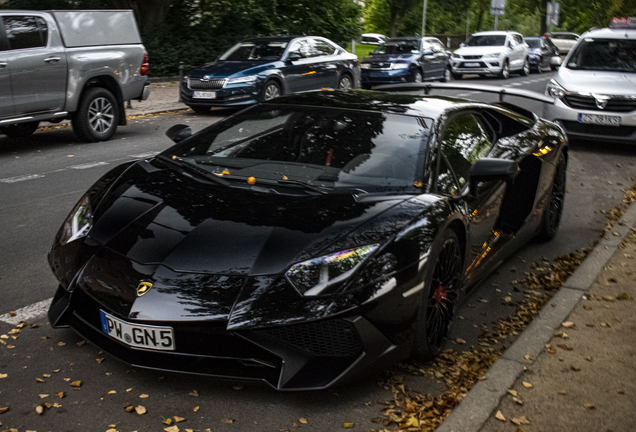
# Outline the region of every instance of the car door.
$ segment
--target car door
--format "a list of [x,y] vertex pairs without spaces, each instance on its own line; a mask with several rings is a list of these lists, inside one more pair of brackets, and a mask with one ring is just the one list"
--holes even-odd
[[7,117],[13,115],[13,102],[11,90],[11,84],[10,69],[6,44],[6,40],[4,37],[4,32],[0,25],[0,117]]
[[[299,39],[295,39],[290,46],[286,58],[286,65],[284,72],[287,90],[289,92],[299,92],[311,90],[319,87],[316,83],[317,79],[317,71],[314,63],[315,61],[312,44],[309,38],[303,38]],[[289,56],[298,56],[291,58]]]
[[339,73],[343,66],[338,64],[339,60],[336,54],[338,50],[336,47],[324,39],[314,38],[312,41],[313,48],[315,55],[315,63],[317,75],[316,81],[320,88],[324,87],[331,88],[337,88],[339,83],[340,74]]
[[[466,191],[470,182],[470,168],[474,162],[485,156],[490,152],[494,135],[487,124],[480,115],[472,111],[466,111],[450,117],[444,128],[442,135],[440,149],[442,155],[437,180],[437,192],[452,197],[458,197]],[[499,233],[494,229],[496,224],[505,191],[505,184],[500,181],[478,183],[475,196],[465,199],[463,209],[468,219],[468,255],[466,259],[467,267],[466,280],[477,280],[484,274],[489,257],[488,253],[500,238]],[[449,175],[454,177],[455,183],[448,181]]]
[[41,17],[26,15],[6,15],[2,17],[8,48],[8,60],[10,71],[14,110],[16,115],[27,113],[62,110],[64,106],[66,89],[66,56],[62,46],[55,47],[51,44],[47,22]]
[[514,34],[513,36],[517,43],[517,46],[519,62],[518,65],[520,69],[523,68],[525,61],[528,56],[529,49],[527,45],[523,39],[522,35],[518,34]]
[[444,77],[445,70],[448,66],[450,57],[448,52],[442,43],[437,39],[430,39],[429,41],[435,56],[435,68],[436,66],[434,77],[436,79],[440,79]]
[[433,79],[435,76],[437,67],[436,66],[436,61],[434,53],[431,44],[426,40],[422,40],[420,46],[420,52],[419,63],[421,68],[423,72],[423,79],[426,80]]

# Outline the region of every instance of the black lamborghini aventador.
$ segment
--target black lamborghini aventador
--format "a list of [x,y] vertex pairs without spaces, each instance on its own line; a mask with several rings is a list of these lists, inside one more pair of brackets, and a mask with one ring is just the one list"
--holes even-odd
[[327,91],[287,96],[253,106],[192,135],[186,126],[175,126],[167,133],[177,144],[155,157],[119,165],[96,182],[74,207],[56,237],[48,261],[60,284],[48,313],[53,328],[70,327],[115,357],[139,367],[265,382],[278,389],[318,389],[338,384],[371,370],[412,356],[427,360],[441,349],[461,298],[517,249],[536,235],[547,240],[555,235],[563,210],[568,146],[561,128],[507,103],[487,104],[446,97],[361,91]]

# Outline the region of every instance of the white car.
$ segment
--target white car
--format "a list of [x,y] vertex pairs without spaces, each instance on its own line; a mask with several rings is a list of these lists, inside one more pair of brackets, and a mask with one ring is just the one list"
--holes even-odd
[[559,49],[561,55],[567,54],[577,42],[580,36],[578,34],[569,32],[554,32],[552,33],[547,33],[545,36],[551,40]]
[[591,30],[583,34],[546,87],[546,94],[556,99],[554,104],[546,104],[544,111],[544,118],[560,123],[570,138],[588,140],[621,142],[636,144],[636,29],[605,29]]
[[481,76],[488,74],[494,74],[504,79],[508,78],[511,72],[518,72],[524,75],[528,75],[530,71],[529,60],[529,47],[524,41],[523,36],[519,33],[511,31],[489,31],[472,34],[452,55],[451,60],[452,73],[455,79],[461,78],[463,74],[477,74]]
[[384,43],[389,38],[386,36],[381,34],[371,33],[366,33],[361,35],[360,44],[371,45],[379,45]]

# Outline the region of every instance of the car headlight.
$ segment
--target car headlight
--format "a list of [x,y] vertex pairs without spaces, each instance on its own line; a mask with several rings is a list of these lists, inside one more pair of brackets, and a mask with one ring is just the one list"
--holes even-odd
[[238,77],[228,79],[227,84],[244,83],[254,83],[257,79],[258,75],[252,75],[248,76]]
[[285,273],[286,278],[300,293],[306,296],[314,296],[319,295],[329,288],[347,279],[358,269],[365,259],[371,255],[381,244],[373,244],[369,245],[350,249],[301,262],[294,265]]
[[492,54],[487,54],[482,57],[482,58],[486,59],[488,58],[492,59],[496,59],[500,58],[503,54],[504,53],[490,53]]
[[89,232],[93,225],[93,216],[88,196],[86,194],[76,205],[71,212],[64,223],[62,229],[62,234],[60,238],[60,244],[64,245],[78,239],[86,236]]
[[371,67],[372,66],[368,63],[362,63],[361,65],[360,63],[360,68],[363,69],[370,69]]
[[409,63],[392,63],[391,68],[392,69],[405,69],[409,67]]
[[546,93],[550,96],[560,99],[564,97],[565,95],[566,90],[553,79],[551,79],[546,88]]
[[461,59],[462,57],[460,55],[453,53],[451,56],[451,58],[457,59]]

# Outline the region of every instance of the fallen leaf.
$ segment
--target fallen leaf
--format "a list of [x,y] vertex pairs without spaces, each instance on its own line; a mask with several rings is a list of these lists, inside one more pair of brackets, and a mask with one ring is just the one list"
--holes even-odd
[[568,394],[567,393],[565,390],[561,390],[563,391],[559,391],[558,394],[563,396]]
[[188,394],[191,396],[198,397],[199,395],[197,390],[194,390]]
[[466,342],[466,341],[460,338],[457,338],[456,341],[458,344],[465,344]]
[[145,414],[147,411],[145,407],[140,405],[140,406],[135,407],[135,412],[139,415]]
[[513,390],[508,390],[508,393],[512,395],[512,396],[516,396],[518,395],[517,391]]
[[74,381],[70,383],[70,386],[78,388],[81,387],[82,384],[81,381],[77,380],[78,381]]
[[45,383],[46,381],[40,378],[36,378],[36,382],[41,383]]
[[168,418],[164,420],[163,423],[167,425],[171,425],[173,422],[171,418]]
[[112,390],[107,393],[109,394],[116,394],[116,391],[114,390]]
[[200,407],[198,406],[197,406],[193,408],[194,413],[195,412],[199,411]]
[[301,418],[300,417],[299,422],[303,424],[307,424],[307,420],[305,418]]
[[595,406],[594,405],[589,403],[585,403],[584,406],[586,408],[592,410],[590,409],[595,409]]
[[39,394],[40,399],[41,398],[45,398],[49,396],[48,394]]
[[523,405],[523,401],[515,397],[513,397],[513,401],[520,405]]
[[67,344],[63,342],[59,342],[58,345],[59,346],[61,347],[66,345]]
[[150,396],[146,394],[142,394],[138,397],[141,398],[147,398]]
[[55,395],[60,396],[58,397],[62,398],[66,395],[65,394],[64,392],[60,392]]
[[104,358],[96,358],[96,361],[101,364],[104,360]]
[[37,414],[42,415],[44,411],[44,407],[40,405],[38,405],[35,410]]
[[228,418],[223,418],[222,421],[222,423],[230,424],[234,422],[234,419]]
[[124,408],[124,410],[127,412],[131,412],[135,410],[135,407],[131,405],[129,405]]
[[506,420],[506,419],[501,412],[502,411],[497,411],[496,416],[495,414],[496,419],[500,420],[505,422]]
[[8,411],[9,409],[9,407],[0,407],[0,414],[2,414]]
[[355,424],[350,422],[346,422],[343,424],[344,428],[354,428],[355,426]]
[[572,322],[570,321],[566,321],[568,322],[564,322],[563,321],[562,326],[566,328],[570,328],[574,327],[575,324]]
[[52,377],[51,376],[50,374],[43,374],[43,377],[48,378]]
[[84,340],[81,341],[76,343],[78,347],[79,346],[80,347],[84,345],[85,343],[86,345],[86,341]]
[[126,392],[128,392],[132,391],[133,388],[130,388],[126,389]]
[[533,385],[527,382],[523,382],[523,386],[527,388],[532,388],[533,386]]
[[518,426],[522,424],[530,424],[530,423],[526,418],[525,416],[523,416],[516,418],[512,418],[511,421],[512,422],[516,425]]
[[4,373],[5,374],[0,373],[0,379],[3,378],[7,378],[8,374]]
[[170,432],[179,432],[179,428],[175,425],[173,425],[163,429],[165,430],[163,431]]
[[523,357],[527,360],[534,360],[534,358],[530,355],[528,354]]
[[176,423],[180,422],[185,421],[185,418],[180,417],[176,416],[174,416],[174,420]]

